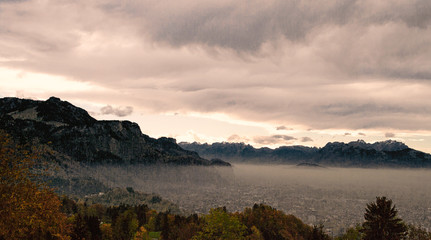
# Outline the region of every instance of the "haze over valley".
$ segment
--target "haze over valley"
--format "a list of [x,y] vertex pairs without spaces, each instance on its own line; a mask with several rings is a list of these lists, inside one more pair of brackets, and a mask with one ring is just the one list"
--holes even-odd
[[255,204],[263,203],[271,206],[298,217],[308,224],[316,224],[323,223],[326,228],[331,229],[336,234],[340,234],[348,228],[362,222],[365,205],[374,200],[376,196],[386,196],[393,199],[401,217],[408,223],[422,226],[431,229],[431,207],[430,203],[431,193],[429,186],[431,179],[431,169],[376,169],[299,167],[294,165],[275,165],[235,164],[231,167],[213,167],[209,169],[204,167],[164,166],[147,166],[143,165],[121,166],[104,165],[80,168],[79,172],[84,176],[91,176],[110,187],[132,187],[137,191],[156,194],[178,205],[185,214],[195,213],[206,214],[212,208],[224,206],[231,211],[240,211]]

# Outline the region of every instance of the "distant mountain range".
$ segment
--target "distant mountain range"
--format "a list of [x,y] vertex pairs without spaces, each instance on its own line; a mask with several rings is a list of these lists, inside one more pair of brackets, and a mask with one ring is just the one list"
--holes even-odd
[[281,163],[292,164],[309,163],[324,166],[355,167],[411,167],[416,168],[431,167],[431,155],[410,148],[403,143],[390,140],[371,144],[360,140],[348,143],[335,142],[329,143],[321,148],[298,146],[285,146],[274,149],[266,148],[258,148],[242,143],[215,143],[211,144],[185,143],[177,144],[175,139],[163,137],[158,139],[152,138],[142,133],[137,123],[126,121],[99,121],[90,116],[86,111],[54,96],[45,101],[39,101],[15,98],[0,98],[0,128],[8,133],[16,140],[21,143],[44,148],[44,158],[58,162],[65,160],[75,162],[89,164],[153,164],[217,166],[230,166],[227,162],[268,163]]
[[220,160],[211,161],[200,157],[196,152],[185,150],[177,144],[175,139],[163,137],[158,139],[152,138],[142,133],[137,123],[126,121],[99,121],[90,116],[86,111],[56,97],[52,97],[45,101],[39,101],[15,98],[0,98],[0,128],[5,131],[22,144],[30,144],[34,146],[42,146],[49,149],[49,154],[44,156],[58,161],[64,159],[87,163],[97,163],[132,164],[136,163],[147,164],[201,165],[205,166],[214,165],[230,165]]
[[211,158],[220,158],[229,162],[244,163],[259,163],[272,164],[276,163],[291,164],[299,164],[303,163],[316,164],[323,166],[348,167],[395,167],[426,168],[431,167],[431,155],[423,152],[412,149],[400,142],[391,140],[369,144],[362,140],[348,143],[334,142],[327,143],[324,147],[320,148],[300,146],[285,146],[274,149],[266,148],[254,148],[253,146],[242,143],[230,143],[226,142],[209,144],[189,143],[182,142],[178,144],[183,148],[191,151],[195,151],[204,157]]

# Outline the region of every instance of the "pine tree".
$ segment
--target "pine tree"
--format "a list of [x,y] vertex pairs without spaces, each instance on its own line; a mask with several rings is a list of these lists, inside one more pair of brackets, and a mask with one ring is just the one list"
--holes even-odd
[[376,202],[372,202],[367,205],[366,212],[364,215],[365,221],[363,224],[363,229],[361,230],[364,234],[364,240],[396,240],[403,239],[406,234],[407,229],[401,218],[397,217],[397,211],[395,207],[396,206],[392,206],[392,200],[386,199],[386,197],[376,197]]

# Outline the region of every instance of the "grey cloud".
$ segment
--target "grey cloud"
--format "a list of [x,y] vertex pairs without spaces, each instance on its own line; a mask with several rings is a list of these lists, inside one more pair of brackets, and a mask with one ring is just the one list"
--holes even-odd
[[393,133],[387,132],[389,133],[385,133],[385,137],[387,138],[391,138],[395,137],[395,134]]
[[427,70],[419,70],[415,71],[414,69],[400,68],[402,69],[380,69],[379,71],[375,71],[376,73],[387,76],[393,78],[409,79],[424,80],[431,80],[431,71]]
[[180,46],[197,44],[201,45],[228,48],[241,51],[256,51],[265,43],[270,42],[275,43],[278,38],[282,37],[294,42],[305,41],[306,37],[316,29],[328,26],[342,26],[350,24],[356,24],[365,26],[379,24],[383,25],[389,22],[404,23],[410,27],[425,28],[430,25],[431,20],[430,13],[431,4],[428,0],[402,1],[395,3],[376,4],[371,1],[333,1],[324,3],[312,1],[280,0],[266,2],[264,6],[260,1],[210,1],[203,5],[199,2],[154,4],[154,2],[119,4],[112,4],[108,7],[104,7],[105,11],[130,15],[144,23],[142,31],[148,34],[156,41],[162,41],[174,46]]
[[275,128],[277,129],[275,130],[293,130],[293,128],[288,128],[285,126],[279,126]]
[[359,132],[358,135],[362,136],[366,136],[366,134],[361,132]]
[[396,113],[414,111],[411,109],[407,109],[402,106],[398,106],[393,104],[384,104],[362,103],[335,103],[327,105],[323,105],[316,107],[316,110],[326,113],[326,114],[343,116],[354,115],[363,113],[368,112],[366,113],[381,112],[389,112]]
[[145,14],[143,18],[147,23],[145,28],[154,40],[166,42],[174,46],[179,46],[191,44],[200,44],[210,46],[228,48],[238,51],[257,51],[264,42],[274,42],[281,36],[293,41],[297,41],[304,38],[314,27],[331,23],[344,24],[349,21],[349,16],[355,12],[355,1],[345,1],[323,7],[317,3],[294,1],[280,1],[267,2],[264,7],[260,1],[240,1],[222,2],[217,4],[213,2],[206,5],[193,3],[179,11],[178,8],[160,4],[147,12],[159,13],[162,7],[166,14]]
[[[358,129],[382,128],[421,130],[431,130],[430,80],[431,54],[430,1],[414,1],[406,0],[378,3],[374,1],[329,1],[324,3],[313,1],[285,1],[273,0],[264,5],[257,1],[190,1],[186,4],[181,1],[126,1],[105,1],[104,5],[91,1],[71,1],[65,8],[61,2],[22,2],[16,8],[9,4],[1,4],[0,10],[0,56],[10,59],[23,59],[19,61],[0,60],[0,67],[54,75],[73,81],[83,81],[109,90],[109,96],[102,91],[91,93],[67,93],[76,98],[80,94],[84,99],[105,102],[107,98],[119,100],[125,105],[135,106],[153,112],[175,112],[224,113],[236,119],[277,123],[281,125],[298,124],[311,129],[350,128],[352,132]],[[82,11],[78,18],[74,12]]]
[[[59,20],[59,15],[65,15],[58,23],[36,21],[27,16],[27,29],[17,29],[11,25],[4,24],[0,29],[6,29],[7,36],[0,35],[4,40],[13,37],[12,42],[22,43],[23,48],[45,53],[52,52],[54,57],[61,57],[61,64],[56,58],[51,60],[50,55],[41,57],[37,52],[30,56],[23,56],[37,60],[21,63],[8,63],[33,69],[71,75],[80,78],[123,78],[134,79],[152,75],[162,75],[166,70],[155,57],[157,65],[140,57],[146,54],[135,49],[130,52],[120,52],[110,49],[108,56],[99,55],[80,58],[72,51],[82,43],[82,35],[75,33],[80,32],[97,35],[104,32],[109,36],[118,36],[129,33],[131,39],[140,37],[143,42],[147,41],[147,34],[157,44],[165,42],[173,46],[195,46],[233,49],[235,51],[255,52],[264,44],[274,45],[274,50],[283,52],[305,47],[313,49],[312,54],[322,58],[330,67],[337,66],[336,72],[356,76],[380,75],[396,79],[411,78],[420,80],[429,79],[431,74],[429,70],[431,49],[430,44],[431,30],[420,26],[429,26],[431,2],[424,0],[402,1],[392,4],[378,4],[362,1],[336,1],[324,3],[309,1],[291,1],[273,0],[264,6],[258,1],[210,1],[203,4],[199,2],[156,2],[152,1],[136,2],[119,2],[115,1],[98,4],[85,3],[78,1],[68,7],[79,9],[85,9],[84,18],[79,21],[56,9],[54,3],[45,14]],[[0,21],[21,23],[23,17],[10,14]],[[174,72],[183,70],[181,66],[188,61],[177,61],[172,62],[175,67],[169,69]],[[183,90],[204,89],[209,86],[197,87],[193,84],[183,84]],[[197,70],[201,64],[188,64],[186,71]],[[94,19],[106,19],[106,23],[102,25]],[[9,49],[3,51],[13,51],[14,44],[7,44]],[[101,62],[102,67],[92,66],[92,62]],[[139,29],[144,36],[135,36]],[[287,43],[279,40],[280,37],[288,39]],[[307,64],[313,65],[313,61],[307,60]],[[171,65],[166,58],[166,65]],[[128,32],[122,26],[127,26]]]
[[291,136],[283,135],[274,135],[272,136],[273,138],[282,139],[288,141],[292,140],[296,140],[296,138]]
[[350,136],[352,134],[347,132],[343,134],[345,135],[343,136]]
[[309,137],[302,137],[301,140],[301,142],[311,142],[314,140]]
[[288,142],[295,140],[298,140],[294,137],[285,135],[274,135],[270,136],[258,136],[253,138],[254,142],[260,144],[270,144],[268,145],[275,144],[280,144]]
[[[431,127],[431,122],[427,122],[431,119],[430,99],[426,95],[427,88],[410,91],[405,91],[402,87],[397,89],[393,88],[387,99],[379,97],[379,92],[373,93],[365,91],[354,92],[332,91],[322,91],[318,88],[307,86],[307,91],[300,96],[293,94],[287,88],[282,92],[251,89],[245,91],[244,89],[227,91],[219,90],[212,90],[195,93],[188,103],[192,107],[201,111],[219,111],[230,112],[233,116],[260,121],[269,121],[275,119],[287,119],[296,123],[306,123],[314,129],[339,128],[361,129],[384,128],[389,127],[399,129],[427,129]],[[225,103],[233,99],[238,103],[234,106],[229,106]],[[376,100],[362,99],[361,95],[371,97]],[[320,105],[326,102],[333,102],[330,104]],[[292,88],[292,92],[299,91]]]
[[13,3],[16,2],[14,3],[20,2],[27,1],[29,0],[0,0],[0,4],[3,3]]
[[239,136],[240,135],[234,134],[230,136],[227,140],[229,142],[245,142],[243,141],[248,140],[244,138]]
[[[412,27],[425,28],[430,25],[431,21],[431,14],[430,16],[431,9],[431,5],[429,1],[425,0],[421,0],[417,1],[411,1],[413,2],[406,1],[402,1],[397,4],[395,4],[391,7],[393,11],[384,13],[381,12],[377,15],[373,15],[373,20],[378,21],[400,21]],[[387,3],[388,5],[391,3]]]
[[[247,88],[243,89],[231,89],[227,91],[220,89],[214,89],[191,93],[186,96],[178,95],[179,99],[170,102],[181,102],[184,108],[205,112],[229,112],[231,116],[243,119],[252,119],[256,121],[267,121],[289,119],[289,122],[304,123],[315,129],[340,128],[360,129],[385,128],[389,127],[399,129],[426,129],[431,128],[431,118],[429,105],[431,102],[426,93],[428,88],[418,89],[414,91],[406,91],[402,88],[394,88],[388,99],[383,98],[379,99],[379,92],[373,93],[364,91],[344,92],[322,91],[317,87],[307,86],[307,91],[300,96],[292,93],[299,89],[285,89],[279,92],[277,90],[269,91],[262,89]],[[376,100],[361,99],[361,95],[371,97]],[[225,103],[235,99],[236,105],[229,105]],[[332,102],[332,104],[320,105],[326,102]]]
[[112,114],[121,117],[127,116],[133,113],[133,107],[130,106],[122,107],[115,108],[109,105],[108,105],[104,107],[100,108],[101,114],[107,115],[108,114]]

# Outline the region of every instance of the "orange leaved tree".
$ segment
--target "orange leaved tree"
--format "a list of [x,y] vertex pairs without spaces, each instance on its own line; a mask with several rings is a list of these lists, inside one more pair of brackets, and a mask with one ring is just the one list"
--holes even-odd
[[67,218],[60,210],[61,203],[53,191],[43,183],[38,181],[39,174],[35,173],[31,170],[35,167],[37,156],[33,151],[29,151],[16,144],[5,131],[0,131],[0,239],[70,239],[67,235],[68,229]]

